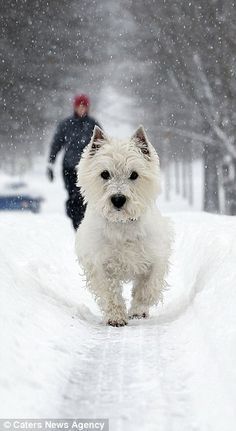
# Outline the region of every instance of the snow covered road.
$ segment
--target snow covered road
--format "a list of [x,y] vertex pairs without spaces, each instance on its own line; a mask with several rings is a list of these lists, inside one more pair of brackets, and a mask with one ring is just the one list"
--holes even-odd
[[[110,430],[185,431],[233,431],[236,427],[236,241],[236,219],[195,213],[173,215],[176,232],[176,237],[169,280],[170,288],[165,294],[164,305],[154,309],[150,319],[141,321],[131,321],[126,328],[114,328],[102,326],[96,305],[83,287],[84,282],[80,276],[73,249],[74,238],[67,221],[60,215],[21,215],[16,218],[12,214],[0,216],[1,243],[0,252],[1,286],[1,325],[3,329],[0,385],[1,417],[41,417],[110,418]],[[126,298],[130,289],[126,288]]]

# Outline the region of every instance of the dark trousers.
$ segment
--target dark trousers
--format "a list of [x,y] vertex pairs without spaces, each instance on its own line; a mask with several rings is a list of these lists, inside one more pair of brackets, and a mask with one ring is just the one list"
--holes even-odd
[[67,168],[63,167],[63,177],[66,189],[68,193],[68,198],[66,202],[66,212],[68,216],[72,221],[74,229],[77,229],[83,218],[86,210],[86,206],[83,202],[82,196],[80,192],[80,188],[76,186],[77,178],[76,170],[73,168]]

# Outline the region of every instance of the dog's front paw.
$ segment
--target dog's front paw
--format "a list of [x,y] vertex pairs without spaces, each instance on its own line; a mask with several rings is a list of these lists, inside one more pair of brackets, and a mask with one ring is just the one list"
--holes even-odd
[[119,327],[127,325],[128,322],[126,318],[122,318],[114,319],[116,318],[111,318],[107,320],[107,325],[109,325],[115,327]]
[[129,314],[129,319],[136,319],[147,318],[149,317],[149,313],[148,312],[144,312],[142,313],[137,313]]
[[133,304],[130,309],[129,312],[129,319],[137,319],[148,318],[149,316],[149,311],[148,307],[145,306],[141,304]]

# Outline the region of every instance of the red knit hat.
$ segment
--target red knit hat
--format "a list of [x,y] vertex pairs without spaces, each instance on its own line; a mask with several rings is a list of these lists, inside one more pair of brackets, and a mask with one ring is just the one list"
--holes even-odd
[[83,105],[87,107],[89,107],[90,103],[90,100],[88,96],[84,94],[79,94],[74,97],[74,101],[73,102],[74,108],[79,107],[77,106]]

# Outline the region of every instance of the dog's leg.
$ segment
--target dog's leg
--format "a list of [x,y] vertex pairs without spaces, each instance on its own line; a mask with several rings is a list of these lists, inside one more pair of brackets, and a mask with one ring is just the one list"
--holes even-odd
[[148,277],[149,276],[143,275],[139,275],[141,276],[136,277],[132,290],[132,298],[131,305],[129,311],[129,317],[130,319],[137,318],[147,318],[149,315],[149,306],[150,305],[146,304],[145,298],[145,294]]
[[94,273],[92,279],[90,276],[90,287],[91,291],[95,294],[97,302],[103,314],[105,323],[112,326],[117,326],[117,327],[126,325],[128,322],[128,317],[125,302],[122,296],[121,286],[119,282],[116,278],[110,278],[103,270],[100,274]]
[[103,310],[104,314],[104,318],[106,323],[112,326],[125,326],[128,322],[128,318],[126,309],[125,302],[122,296],[121,287],[117,284],[112,283],[106,290]]
[[160,275],[155,267],[152,267],[149,273],[137,276],[134,281],[134,285],[132,291],[132,297],[131,306],[129,312],[129,318],[147,318],[149,315],[149,308],[154,305],[158,304],[158,302],[162,301],[162,292],[164,288],[165,283],[164,278],[161,282]]

